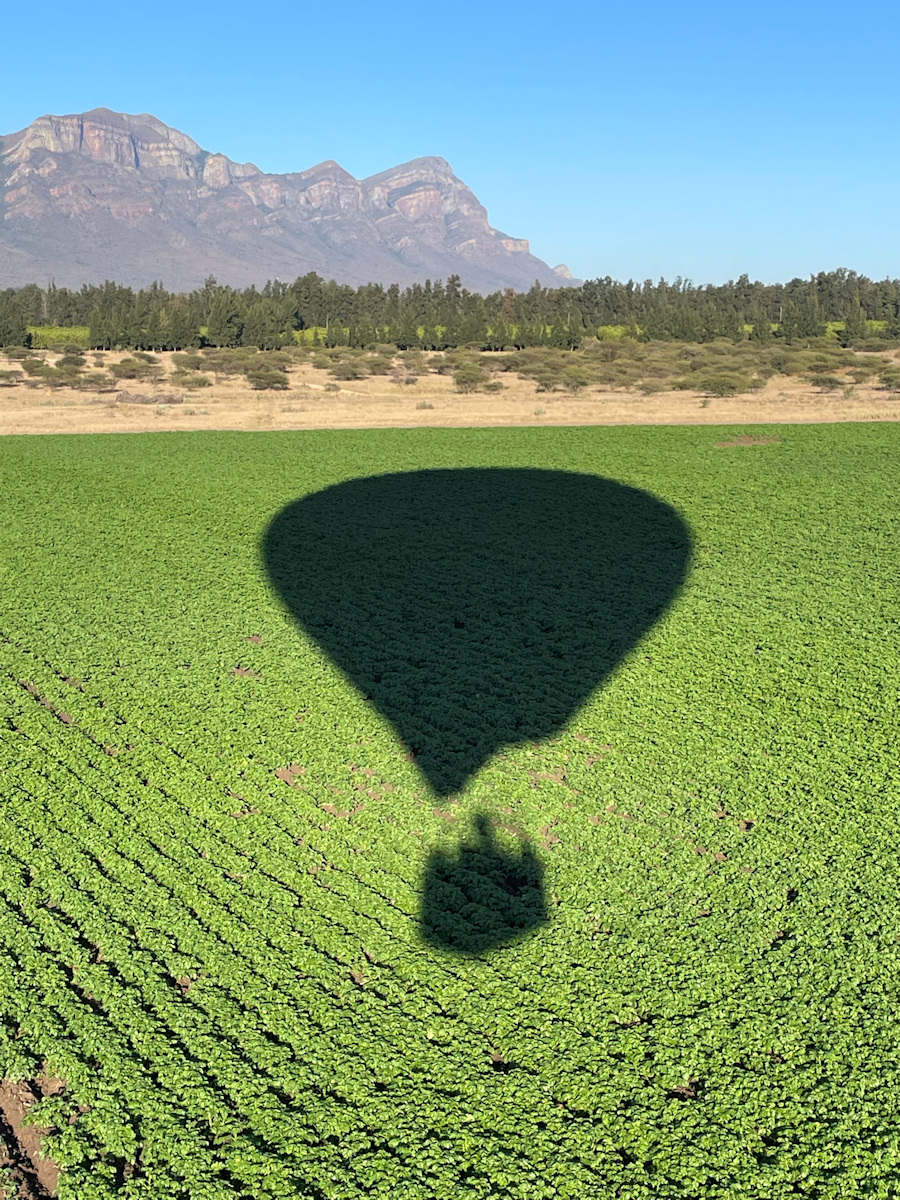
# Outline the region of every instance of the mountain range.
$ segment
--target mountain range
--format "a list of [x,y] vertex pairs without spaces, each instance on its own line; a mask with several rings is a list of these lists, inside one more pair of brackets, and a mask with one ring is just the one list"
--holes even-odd
[[527,240],[507,236],[490,226],[485,209],[442,157],[422,157],[359,181],[332,160],[299,172],[272,174],[203,149],[189,137],[148,114],[130,115],[99,108],[79,115],[42,116],[20,132],[0,137],[0,286],[18,286],[31,281],[76,287],[109,279],[139,287],[158,279],[171,289],[192,289],[210,275],[236,287],[262,283],[271,278],[290,280],[311,271],[353,286],[369,282],[405,284],[457,275],[470,290],[488,292],[507,287],[526,289],[536,281],[555,288],[573,280],[566,266],[553,268],[530,253]]

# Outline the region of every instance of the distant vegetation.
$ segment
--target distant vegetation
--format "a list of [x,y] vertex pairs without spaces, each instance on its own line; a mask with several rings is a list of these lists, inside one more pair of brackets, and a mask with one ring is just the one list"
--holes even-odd
[[867,342],[873,350],[900,341],[900,280],[875,281],[844,269],[773,286],[751,281],[745,276],[720,286],[696,286],[689,280],[620,283],[608,278],[591,280],[576,288],[549,289],[536,284],[527,292],[504,291],[485,296],[465,290],[457,277],[407,288],[370,284],[354,288],[309,273],[290,284],[277,281],[239,292],[212,279],[191,293],[171,293],[158,284],[138,291],[109,282],[101,286],[86,285],[78,291],[32,284],[0,293],[0,345],[9,347],[177,350],[202,347],[275,349],[293,346],[442,350],[463,347],[499,352],[540,346],[571,351],[591,337],[606,341],[709,343],[719,339],[766,344],[773,340],[789,345],[824,336],[847,346]]
[[28,347],[36,349],[53,349],[59,347],[82,349],[89,347],[91,343],[91,328],[86,325],[38,325],[26,327]]
[[[389,342],[372,347],[292,345],[279,350],[260,350],[253,346],[192,348],[163,355],[133,349],[117,360],[105,350],[81,353],[72,347],[55,346],[53,351],[7,347],[5,353],[10,369],[0,370],[0,387],[64,388],[100,393],[141,384],[168,384],[181,392],[206,388],[214,382],[243,377],[253,390],[285,390],[291,387],[291,372],[311,367],[327,377],[326,390],[381,376],[390,385],[414,385],[432,375],[450,377],[457,393],[501,393],[518,379],[533,382],[537,392],[575,395],[624,391],[651,396],[661,392],[686,391],[705,397],[727,397],[760,390],[774,377],[792,377],[823,393],[842,391],[850,397],[858,385],[873,385],[894,393],[900,392],[900,369],[892,355],[860,352],[831,337],[823,336],[787,342],[783,339],[733,341],[723,337],[707,343],[584,338],[574,351],[552,346],[536,346],[488,353],[472,347],[449,348],[443,351],[400,350]],[[869,350],[888,343],[872,339],[862,344]]]

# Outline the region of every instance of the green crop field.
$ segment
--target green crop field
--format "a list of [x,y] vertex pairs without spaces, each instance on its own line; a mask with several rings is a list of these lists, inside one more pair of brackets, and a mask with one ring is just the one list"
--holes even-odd
[[90,326],[59,326],[45,325],[43,326],[28,326],[27,331],[31,339],[30,345],[37,349],[46,349],[59,346],[83,348],[91,345]]
[[898,775],[899,425],[433,430],[7,438],[3,442],[0,878],[0,1045],[3,1072],[47,1093],[32,1112],[62,1173],[60,1198],[360,1200],[857,1198],[900,1196],[900,779]]

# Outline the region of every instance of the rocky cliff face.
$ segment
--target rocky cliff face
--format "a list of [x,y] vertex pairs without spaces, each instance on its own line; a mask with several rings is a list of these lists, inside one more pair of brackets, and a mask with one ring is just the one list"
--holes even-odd
[[311,270],[353,285],[371,281],[407,283],[458,274],[471,289],[527,288],[536,280],[555,287],[572,279],[564,266],[552,268],[530,254],[527,240],[508,237],[490,226],[485,209],[442,158],[421,158],[359,182],[333,161],[300,172],[278,175],[204,151],[192,139],[147,114],[135,116],[98,109],[78,116],[43,116],[21,132],[0,138],[0,287],[34,281],[73,286],[110,279],[139,286],[159,278],[170,288],[192,288],[210,274],[236,286],[264,283],[267,278],[292,279]]

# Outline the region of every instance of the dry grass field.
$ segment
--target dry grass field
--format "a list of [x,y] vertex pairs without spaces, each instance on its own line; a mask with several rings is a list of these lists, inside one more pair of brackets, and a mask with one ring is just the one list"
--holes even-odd
[[[539,390],[538,382],[509,371],[492,376],[502,385],[495,391],[458,392],[451,374],[436,374],[428,369],[434,356],[422,356],[425,371],[411,382],[408,370],[338,381],[305,357],[287,361],[287,390],[254,390],[242,374],[207,373],[208,387],[184,388],[185,373],[168,353],[155,353],[150,377],[121,380],[109,390],[91,390],[86,379],[71,387],[24,375],[21,362],[0,356],[0,432],[14,434],[187,430],[262,430],[428,426],[435,427],[656,424],[743,424],[897,420],[900,416],[900,395],[881,386],[877,375],[849,369],[846,362],[863,363],[874,356],[846,351],[844,363],[836,369],[841,386],[827,391],[805,376],[774,374],[754,390],[722,398],[695,390],[666,390],[665,380],[648,394],[639,381],[616,385],[592,383],[578,391]],[[131,357],[132,351],[96,355],[92,369],[105,371]],[[900,366],[900,351],[878,357]],[[61,356],[40,352],[49,367]],[[483,355],[489,371],[500,356]]]

